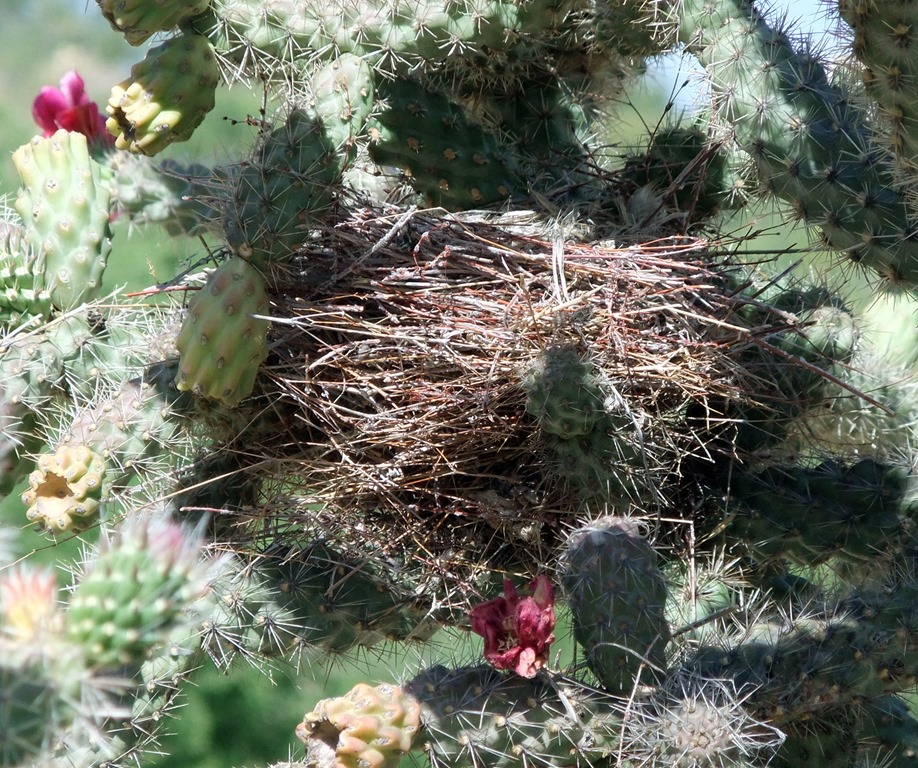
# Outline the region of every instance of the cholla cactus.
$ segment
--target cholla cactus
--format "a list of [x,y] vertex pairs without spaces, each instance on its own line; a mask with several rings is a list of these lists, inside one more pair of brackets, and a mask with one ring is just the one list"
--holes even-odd
[[[840,5],[855,33],[847,71],[792,43],[747,1],[661,3],[556,0],[292,3],[288,0],[99,0],[102,16],[133,45],[160,37],[107,104],[115,147],[86,140],[101,120],[75,81],[36,111],[45,133],[13,154],[24,185],[0,229],[0,491],[21,494],[21,517],[52,537],[101,535],[62,601],[52,577],[28,564],[0,575],[0,761],[2,765],[136,763],[197,666],[303,662],[363,648],[430,642],[443,627],[482,634],[484,665],[440,666],[324,699],[295,727],[309,763],[324,768],[392,768],[409,755],[454,768],[904,764],[913,758],[917,716],[909,707],[917,676],[913,364],[884,360],[841,278],[810,282],[721,254],[721,209],[743,205],[755,188],[820,233],[822,244],[885,278],[875,291],[916,286],[909,9],[892,2]],[[607,150],[610,107],[647,59],[680,44],[696,54],[710,75],[712,100],[689,126],[667,128],[620,163]],[[99,300],[104,267],[119,252],[108,225],[114,213],[179,234],[206,235],[210,270],[169,280],[173,304]],[[220,79],[264,86],[272,105],[247,156],[215,168],[146,158],[192,136],[212,108]],[[579,664],[557,669],[555,607],[570,611]],[[174,505],[170,519],[147,517],[166,500]]]

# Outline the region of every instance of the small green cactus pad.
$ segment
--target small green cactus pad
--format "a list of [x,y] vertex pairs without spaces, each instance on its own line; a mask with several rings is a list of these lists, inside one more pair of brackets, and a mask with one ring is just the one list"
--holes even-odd
[[422,730],[415,747],[423,750],[436,768],[569,768],[601,765],[619,748],[622,724],[621,701],[569,678],[507,676],[491,667],[471,667],[455,669],[437,666],[426,670],[404,686],[422,705]]
[[342,170],[342,157],[317,115],[310,110],[293,109],[283,124],[266,135],[252,159],[240,168],[233,181],[233,189],[223,211],[223,225],[227,242],[236,254],[262,267],[269,261],[288,260],[309,237],[311,231],[323,221],[334,201],[334,185],[339,181]]
[[467,119],[463,110],[444,96],[412,81],[399,80],[379,84],[378,93],[387,105],[369,124],[370,156],[380,166],[395,166],[401,170],[407,182],[436,205],[452,210],[465,210],[505,201],[512,196],[527,193],[518,178],[514,160],[493,134]]
[[105,474],[105,462],[102,457],[85,446],[63,446],[53,453],[40,456],[37,462],[38,468],[29,475],[29,489],[22,494],[22,501],[27,507],[26,515],[30,522],[38,523],[45,529],[54,533],[81,531],[98,521]]
[[50,397],[53,390],[62,381],[64,372],[64,358],[56,344],[46,336],[29,334],[22,336],[12,336],[0,341],[0,387],[7,402],[25,405],[33,410]]
[[116,148],[153,156],[170,144],[187,140],[215,105],[215,96],[220,77],[214,50],[206,37],[186,30],[149,51],[144,60],[132,67],[131,76],[113,88],[107,108],[108,115],[107,128],[116,138]]
[[17,223],[0,219],[0,333],[24,325],[46,321],[50,317],[52,306],[51,297],[44,284],[44,272],[35,254],[41,251],[29,246],[24,240],[24,227]]
[[417,699],[401,687],[389,685],[370,686],[361,682],[344,696],[321,700],[313,710],[305,715],[303,721],[296,729],[296,734],[307,746],[307,762],[326,768],[396,768],[403,755],[409,751],[420,730],[421,708]]
[[98,0],[101,12],[115,30],[122,32],[128,43],[134,46],[140,45],[156,32],[171,30],[187,20],[204,12],[210,4],[210,0]]
[[574,532],[569,539],[564,556],[563,585],[569,598],[575,638],[584,649],[589,666],[610,693],[628,696],[639,682],[645,684],[666,667],[664,652],[671,635],[665,616],[667,585],[657,565],[657,554],[644,536],[638,521],[620,517],[606,517]]
[[37,136],[14,152],[13,161],[22,182],[15,206],[23,221],[25,242],[32,250],[36,265],[44,262],[44,272],[39,286],[49,292],[53,304],[60,310],[71,309],[98,296],[110,247],[110,230],[109,221],[111,194],[101,166],[90,157],[86,137],[81,134],[62,130],[47,138]]
[[266,555],[262,571],[278,594],[276,600],[295,617],[301,626],[298,632],[300,644],[327,652],[345,652],[357,646],[370,647],[389,641],[427,641],[438,631],[441,625],[431,608],[431,600],[393,579],[390,571],[392,560],[370,556],[356,556],[322,541],[300,550],[290,550],[278,547]]
[[627,157],[621,173],[624,180],[631,182],[639,188],[648,186],[656,193],[670,192],[671,196],[666,202],[671,201],[693,218],[704,218],[721,209],[729,209],[742,202],[742,182],[731,165],[727,148],[713,144],[704,127],[698,124],[675,124],[663,126],[654,132],[645,151],[641,154]]
[[527,410],[539,419],[540,427],[546,432],[564,439],[582,437],[590,434],[602,420],[605,414],[605,395],[598,383],[591,363],[583,358],[573,347],[566,345],[549,347],[541,354],[523,383],[523,387],[527,394]]
[[368,63],[355,54],[344,54],[319,69],[312,78],[313,108],[330,142],[350,161],[356,154],[358,137],[363,134],[374,105],[375,87],[372,69]]
[[174,627],[183,622],[182,610],[203,594],[207,585],[207,578],[199,558],[200,539],[164,516],[138,513],[123,522],[115,536],[105,541],[89,561],[71,596],[65,616],[65,628],[68,639],[80,648],[87,666],[102,669],[120,668],[125,665],[140,666],[150,650],[163,640]]
[[139,224],[159,224],[171,235],[196,235],[217,227],[218,211],[221,200],[217,175],[219,171],[199,164],[183,165],[168,159],[155,164],[150,158],[118,152],[113,154],[109,164],[115,169],[112,184],[115,203],[121,213]]
[[272,657],[285,655],[297,646],[297,632],[301,624],[273,600],[275,595],[261,575],[234,558],[228,560],[220,575],[209,586],[207,597],[200,605],[199,646],[220,669],[227,670],[236,658]]
[[180,355],[179,371],[175,382],[179,389],[217,400],[229,406],[236,405],[253,391],[257,370],[268,353],[267,338],[269,305],[264,279],[255,267],[238,257],[231,257],[209,276],[205,285],[189,302],[187,314],[176,342]]

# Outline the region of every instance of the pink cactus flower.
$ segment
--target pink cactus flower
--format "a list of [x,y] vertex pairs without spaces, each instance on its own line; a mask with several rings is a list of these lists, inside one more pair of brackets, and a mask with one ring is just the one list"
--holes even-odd
[[504,596],[493,599],[474,607],[470,612],[472,631],[484,637],[484,655],[488,662],[497,669],[512,669],[522,677],[532,678],[548,660],[549,645],[555,640],[553,632],[556,620],[554,610],[553,587],[547,576],[539,575],[530,583],[530,595],[521,598],[510,580],[504,580]]
[[32,109],[33,117],[42,130],[45,137],[50,137],[58,130],[63,129],[68,131],[82,133],[92,143],[97,142],[110,146],[114,145],[114,138],[105,127],[106,120],[95,102],[91,101],[84,89],[84,80],[73,70],[64,75],[60,81],[60,88],[44,86],[34,101]]

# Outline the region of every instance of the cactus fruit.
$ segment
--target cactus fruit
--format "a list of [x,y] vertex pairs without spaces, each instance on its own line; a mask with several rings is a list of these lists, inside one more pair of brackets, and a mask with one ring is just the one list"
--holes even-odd
[[608,516],[576,531],[569,538],[564,556],[565,563],[562,581],[570,603],[575,638],[584,649],[589,667],[609,692],[628,696],[639,680],[645,685],[666,669],[665,649],[671,635],[665,615],[667,591],[666,582],[658,568],[656,552],[643,535],[638,521]]
[[36,137],[13,153],[13,160],[22,182],[15,206],[23,221],[24,241],[33,251],[34,263],[43,267],[42,287],[48,292],[55,307],[66,311],[97,297],[110,249],[109,211],[111,196],[102,167],[90,157],[86,136],[61,130],[48,138]]
[[417,699],[398,686],[387,685],[371,686],[361,683],[342,697],[321,700],[312,712],[307,713],[296,731],[296,736],[307,745],[307,760],[325,768],[396,768],[403,755],[409,752],[420,729],[421,707]]
[[181,356],[176,381],[178,389],[215,399],[229,406],[235,406],[253,390],[258,369],[268,353],[267,333],[269,304],[264,279],[255,267],[239,257],[231,257],[209,275],[203,288],[190,300],[186,317],[176,343]]
[[109,116],[106,127],[116,138],[115,147],[153,156],[170,144],[187,140],[215,105],[215,96],[219,75],[215,54],[207,38],[189,31],[184,31],[148,51],[143,61],[133,66],[130,77],[113,88],[106,110]]
[[29,489],[22,494],[22,501],[27,507],[26,516],[29,521],[39,523],[43,529],[58,533],[82,530],[98,521],[105,474],[105,463],[102,457],[85,446],[63,446],[53,453],[40,456],[37,461],[38,467],[29,477]]
[[157,32],[170,30],[180,25],[185,21],[203,13],[209,5],[209,0],[130,0],[98,0],[101,12],[115,30],[122,32],[128,43],[134,46],[142,44]]

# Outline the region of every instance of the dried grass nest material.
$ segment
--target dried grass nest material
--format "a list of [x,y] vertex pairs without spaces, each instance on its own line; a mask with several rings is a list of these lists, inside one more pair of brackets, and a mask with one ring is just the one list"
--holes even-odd
[[[706,240],[678,236],[627,247],[552,241],[507,223],[413,211],[386,215],[364,209],[323,234],[274,275],[272,353],[262,370],[263,400],[274,413],[273,427],[246,435],[246,452],[259,458],[258,471],[272,475],[271,528],[309,526],[318,508],[338,521],[338,527],[378,541],[413,541],[431,551],[453,546],[460,529],[479,544],[477,558],[489,547],[520,549],[542,560],[541,548],[590,507],[629,507],[656,515],[666,510],[667,488],[677,485],[686,456],[707,457],[720,427],[719,403],[749,397],[748,377],[733,352],[753,342],[732,317],[739,300],[731,295]],[[528,412],[521,382],[548,346],[570,344],[594,364],[608,392],[607,405],[629,415],[633,429],[616,437],[638,449],[643,466],[627,465],[636,492],[628,499],[584,498],[551,468],[536,419]],[[688,412],[704,413],[703,424],[687,422]]]

